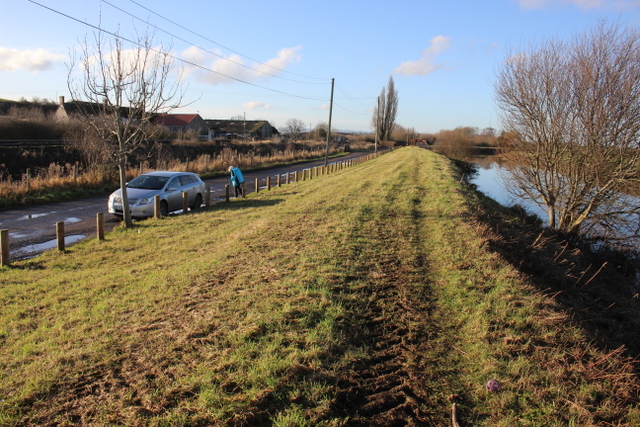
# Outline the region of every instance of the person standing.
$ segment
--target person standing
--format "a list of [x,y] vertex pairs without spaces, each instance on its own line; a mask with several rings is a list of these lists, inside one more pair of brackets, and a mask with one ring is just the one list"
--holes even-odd
[[230,173],[230,181],[234,188],[236,197],[243,196],[243,188],[244,178],[242,173],[240,169],[234,166],[230,166],[228,170]]

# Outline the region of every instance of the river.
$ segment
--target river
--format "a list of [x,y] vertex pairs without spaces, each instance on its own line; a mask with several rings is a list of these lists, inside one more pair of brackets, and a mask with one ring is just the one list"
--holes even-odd
[[502,166],[500,165],[498,156],[485,156],[481,157],[476,157],[468,159],[468,161],[478,166],[478,173],[469,181],[476,186],[478,190],[502,205],[509,207],[517,204],[523,207],[528,213],[537,215],[546,225],[548,220],[547,213],[539,206],[531,201],[517,198],[510,194],[505,187],[504,176],[501,172]]

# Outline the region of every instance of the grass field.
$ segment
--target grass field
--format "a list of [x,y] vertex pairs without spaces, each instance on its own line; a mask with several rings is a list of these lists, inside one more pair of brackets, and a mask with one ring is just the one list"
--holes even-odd
[[[452,402],[457,403],[461,426],[640,426],[639,385],[634,366],[622,351],[595,344],[590,333],[551,296],[543,294],[526,275],[491,247],[493,228],[479,219],[483,214],[477,196],[464,187],[449,159],[409,146],[348,169],[181,216],[138,223],[135,229],[113,231],[104,242],[83,242],[62,253],[52,251],[0,271],[0,426],[126,425],[131,426],[450,426]],[[489,393],[484,384],[493,377],[502,383],[501,392]]]

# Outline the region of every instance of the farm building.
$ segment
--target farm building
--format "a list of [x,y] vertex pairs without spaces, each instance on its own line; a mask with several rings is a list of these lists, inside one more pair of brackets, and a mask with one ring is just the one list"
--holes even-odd
[[182,136],[187,134],[204,135],[207,133],[208,126],[204,119],[198,114],[158,114],[152,121],[153,124],[162,125],[166,127],[173,132]]
[[279,134],[278,130],[265,120],[205,120],[209,129],[209,140],[220,138],[229,139],[268,139]]

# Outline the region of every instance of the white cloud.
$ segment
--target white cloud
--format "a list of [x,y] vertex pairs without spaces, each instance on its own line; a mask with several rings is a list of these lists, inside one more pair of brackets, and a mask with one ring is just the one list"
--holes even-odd
[[608,8],[612,8],[616,10],[627,10],[631,8],[636,8],[640,6],[640,2],[637,0],[517,0],[517,3],[524,9],[543,9],[549,7],[564,5],[572,5],[584,10],[590,10]]
[[244,109],[250,110],[254,110],[261,109],[268,110],[272,108],[273,107],[269,104],[264,102],[255,101],[251,101],[243,104]]
[[422,56],[420,59],[413,61],[407,61],[403,63],[394,70],[394,73],[409,75],[416,75],[425,76],[442,67],[443,66],[434,62],[437,55],[450,48],[451,46],[451,39],[445,36],[440,35],[431,39],[431,45],[422,52]]
[[19,50],[0,47],[0,70],[5,71],[15,71],[24,69],[34,73],[50,70],[57,62],[63,62],[68,58],[64,55],[54,54],[49,52],[42,48],[31,50]]
[[300,61],[301,57],[298,52],[303,47],[285,48],[281,49],[275,58],[270,59],[263,63],[246,64],[238,54],[225,57],[216,52],[211,53],[192,46],[182,52],[181,56],[195,65],[185,65],[185,74],[191,74],[200,82],[211,85],[216,85],[240,80],[250,82],[281,74],[288,65]]

